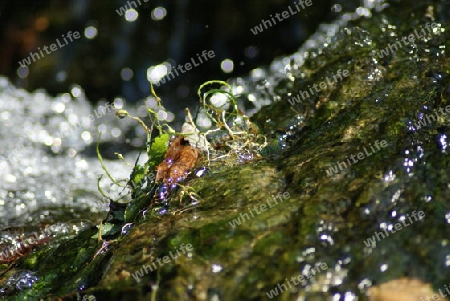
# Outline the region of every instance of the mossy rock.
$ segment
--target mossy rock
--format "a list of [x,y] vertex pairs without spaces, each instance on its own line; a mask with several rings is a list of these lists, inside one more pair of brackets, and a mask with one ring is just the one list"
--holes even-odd
[[[100,245],[91,238],[94,228],[52,250],[44,250],[34,254],[32,265],[23,260],[16,269],[33,270],[40,279],[31,291],[41,297],[52,295],[77,300],[76,290],[103,300],[268,300],[266,293],[295,276],[306,274],[320,262],[328,268],[309,278],[305,284],[294,285],[278,295],[275,300],[297,300],[297,296],[308,296],[309,300],[328,300],[331,295],[351,293],[365,300],[368,287],[402,277],[418,278],[438,289],[449,282],[448,258],[450,251],[446,230],[450,222],[450,161],[448,145],[450,130],[450,61],[447,53],[450,46],[449,5],[443,2],[423,1],[419,4],[398,0],[381,12],[372,12],[373,16],[352,21],[333,38],[328,46],[309,52],[309,58],[295,73],[295,80],[282,79],[275,90],[284,92],[278,95],[281,100],[264,108],[252,118],[268,136],[276,138],[281,128],[286,135],[287,149],[276,156],[220,170],[188,183],[202,200],[195,208],[184,210],[178,194],[173,197],[170,214],[140,220],[118,243],[112,244],[109,250],[92,259]],[[428,21],[438,24],[430,35],[380,57],[378,52],[424,26]],[[144,266],[175,251],[182,245],[192,244],[193,249],[135,280],[133,275]],[[348,70],[349,76],[338,80],[292,106],[288,99],[336,74],[340,70]],[[257,213],[253,208],[272,201],[273,206]],[[389,237],[367,243],[377,231]],[[273,196],[288,192],[289,196],[274,204]],[[397,223],[413,220],[398,231],[391,231]],[[436,118],[417,127],[418,119],[426,120],[427,114]],[[415,221],[412,217],[414,211],[424,213],[423,219]],[[26,300],[27,290],[10,300]],[[235,218],[241,218],[241,225],[230,224]],[[375,146],[376,142],[386,141],[384,148]]]

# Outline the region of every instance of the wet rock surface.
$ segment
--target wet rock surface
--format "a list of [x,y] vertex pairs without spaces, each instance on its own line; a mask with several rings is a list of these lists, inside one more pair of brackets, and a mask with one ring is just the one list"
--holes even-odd
[[[266,300],[296,300],[303,295],[310,300],[369,300],[369,287],[406,277],[430,284],[436,291],[450,282],[450,248],[447,232],[450,219],[450,189],[448,137],[450,133],[450,63],[448,59],[449,35],[449,5],[444,1],[422,1],[419,5],[399,0],[380,12],[374,9],[370,18],[361,18],[338,25],[336,34],[323,40],[321,47],[304,50],[304,59],[289,64],[288,72],[265,79],[273,85],[262,93],[252,90],[253,83],[245,82],[244,95],[258,95],[273,101],[252,117],[269,138],[279,140],[285,147],[264,159],[216,171],[188,183],[201,198],[194,208],[184,209],[180,194],[173,197],[169,215],[142,218],[118,241],[105,244],[92,237],[98,231],[94,227],[58,244],[42,248],[18,262],[3,278],[19,277],[31,285],[10,296],[10,300],[34,300],[35,296],[60,296],[70,301],[89,295],[101,300]],[[437,25],[410,44],[392,44],[425,28],[426,23]],[[291,105],[290,100],[305,91],[312,93]],[[314,85],[325,81],[326,87],[314,92]],[[338,77],[344,70],[348,70],[349,76]],[[379,54],[382,49],[389,49],[383,57]]]

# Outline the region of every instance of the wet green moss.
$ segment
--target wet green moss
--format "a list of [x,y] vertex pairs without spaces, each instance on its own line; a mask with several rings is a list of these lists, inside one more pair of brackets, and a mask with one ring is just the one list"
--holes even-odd
[[[299,294],[325,301],[331,289],[337,293],[352,292],[365,300],[365,290],[360,289],[362,279],[374,284],[405,276],[416,277],[441,288],[450,277],[446,264],[450,249],[446,235],[450,209],[449,200],[450,162],[447,143],[450,132],[450,114],[445,115],[419,129],[414,127],[420,114],[431,114],[448,104],[450,65],[445,52],[450,46],[448,20],[437,14],[434,21],[447,28],[426,41],[418,41],[414,47],[407,46],[381,59],[376,52],[429,21],[425,16],[432,6],[435,12],[442,11],[443,3],[427,1],[413,8],[407,1],[402,1],[379,13],[373,12],[373,17],[352,22],[336,36],[326,49],[314,53],[299,70],[294,81],[282,79],[276,89],[281,100],[263,109],[252,118],[264,134],[274,139],[286,135],[287,150],[281,151],[273,144],[275,156],[235,166],[214,169],[207,176],[184,183],[200,196],[198,205],[187,207],[190,197],[180,191],[171,198],[170,214],[138,219],[132,229],[105,254],[91,260],[99,245],[90,233],[63,243],[58,248],[40,251],[27,258],[21,266],[39,272],[40,278],[31,291],[41,295],[74,296],[73,291],[86,287],[99,299],[114,296],[115,300],[149,299],[158,284],[155,300],[191,300],[212,298],[216,295],[225,300],[260,300],[268,297],[264,294],[292,276],[298,275],[318,262],[326,262],[329,268],[315,277],[315,283],[293,289],[278,296],[278,300],[293,300]],[[399,216],[410,214],[415,210],[425,212],[425,218],[377,242],[376,248],[368,248],[364,242],[383,226],[399,223]],[[349,69],[350,76],[292,107],[287,100],[309,86],[333,75],[340,69]],[[147,274],[138,282],[131,275],[156,258],[162,258],[182,244],[191,244],[194,248],[190,255],[182,255]],[[234,227],[230,223],[280,192],[289,192],[290,198]],[[331,175],[326,172],[329,168],[372,145],[377,141],[387,141],[387,146]],[[331,277],[337,281],[331,286]]]

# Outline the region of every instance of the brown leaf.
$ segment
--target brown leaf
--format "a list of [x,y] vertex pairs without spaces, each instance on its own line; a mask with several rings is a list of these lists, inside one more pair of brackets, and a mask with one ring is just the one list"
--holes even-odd
[[177,136],[172,139],[163,161],[156,168],[156,181],[160,182],[161,181],[170,187],[170,186],[183,180],[191,169],[196,163],[200,153],[196,148],[190,146],[188,141],[182,136]]

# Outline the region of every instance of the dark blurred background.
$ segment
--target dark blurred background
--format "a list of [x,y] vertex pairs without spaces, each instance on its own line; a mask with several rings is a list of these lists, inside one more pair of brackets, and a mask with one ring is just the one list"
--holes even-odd
[[[204,50],[214,50],[215,57],[156,88],[158,95],[163,98],[166,108],[177,113],[197,101],[196,92],[198,86],[207,80],[244,76],[253,68],[267,65],[276,57],[295,52],[314,31],[321,22],[331,21],[344,12],[354,11],[362,1],[312,0],[312,5],[256,35],[249,30],[261,24],[262,19],[268,20],[271,15],[293,8],[298,1],[286,0],[146,0],[114,0],[102,1],[80,0],[41,0],[37,1],[23,0],[7,0],[0,4],[0,74],[7,75],[15,85],[31,90],[44,87],[52,95],[70,90],[73,84],[78,84],[84,89],[89,100],[95,103],[101,100],[111,101],[116,97],[122,97],[128,102],[136,102],[150,94],[148,77],[156,72],[152,67],[169,63],[184,65]],[[39,59],[23,69],[18,63],[40,48],[56,43],[57,37],[63,45],[62,35],[66,36],[69,31],[80,33],[80,38]],[[120,11],[123,15],[119,16],[120,6],[130,8],[130,3],[134,8]]]

